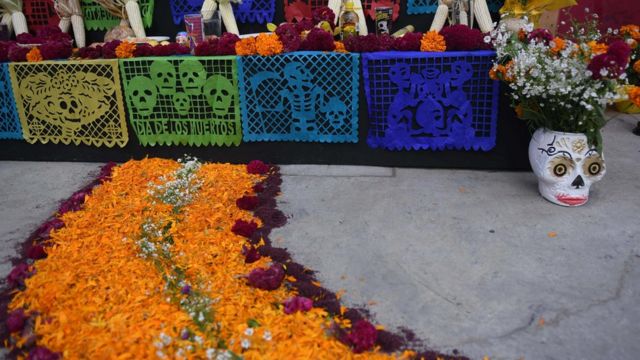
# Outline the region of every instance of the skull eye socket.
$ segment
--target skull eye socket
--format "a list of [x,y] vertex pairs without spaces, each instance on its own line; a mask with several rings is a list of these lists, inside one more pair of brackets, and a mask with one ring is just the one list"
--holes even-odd
[[566,175],[567,171],[567,166],[564,164],[558,164],[554,166],[553,171],[554,175],[560,177]]
[[134,90],[132,93],[133,96],[136,97],[139,95],[139,91],[138,90]]
[[66,110],[67,109],[67,105],[66,101],[62,100],[61,102],[60,100],[60,105],[59,105],[62,110]]
[[569,157],[563,156],[559,156],[554,158],[550,161],[548,169],[553,176],[560,178],[569,175],[573,171],[574,167],[574,163]]
[[153,94],[153,92],[151,90],[147,89],[145,89],[144,92],[145,95],[148,96],[152,96]]
[[600,156],[593,156],[588,158],[585,162],[583,166],[584,173],[590,176],[595,176],[599,175],[603,171],[604,165]]

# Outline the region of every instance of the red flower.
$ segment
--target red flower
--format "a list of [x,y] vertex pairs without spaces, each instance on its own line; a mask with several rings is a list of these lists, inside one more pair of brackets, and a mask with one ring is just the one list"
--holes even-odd
[[10,47],[14,44],[14,42],[6,41],[0,41],[0,61],[7,61],[8,59],[8,55]]
[[270,167],[266,164],[260,160],[251,160],[247,165],[247,172],[250,174],[266,174],[269,170]]
[[39,346],[30,351],[27,360],[57,360],[60,358],[59,354],[51,352],[50,350],[44,347],[40,346]]
[[265,186],[261,183],[260,183],[253,185],[253,191],[257,193],[260,193],[264,191],[265,190]]
[[48,221],[41,225],[36,232],[37,236],[38,237],[42,239],[48,239],[50,236],[50,232],[55,229],[59,229],[63,227],[64,223],[61,219],[57,218],[53,219]]
[[248,238],[250,238],[257,229],[258,225],[254,221],[249,222],[242,220],[236,220],[235,224],[232,226],[231,230],[234,234]]
[[70,211],[76,211],[80,209],[84,203],[85,196],[88,194],[84,191],[78,191],[72,195],[69,199],[62,203],[58,209],[58,214],[62,215],[63,214]]
[[614,41],[608,48],[607,53],[595,56],[588,65],[588,70],[592,72],[592,78],[596,80],[603,78],[615,79],[625,73],[630,58],[631,48],[623,41]]
[[153,48],[151,45],[144,43],[146,44],[141,44],[137,45],[133,53],[134,57],[148,57],[153,55]]
[[252,210],[256,208],[259,204],[259,198],[256,196],[246,196],[246,195],[236,200],[236,203],[237,207],[243,210]]
[[445,39],[447,51],[458,51],[469,50],[486,49],[490,46],[484,42],[484,37],[481,31],[477,29],[472,29],[465,25],[458,24],[456,25],[445,27],[439,32]]
[[243,246],[242,253],[245,257],[245,263],[249,264],[254,262],[260,259],[261,257],[259,253],[255,247],[251,246],[247,247],[248,246]]
[[252,270],[248,276],[248,281],[249,285],[260,289],[267,290],[274,290],[278,288],[284,279],[285,273],[283,267],[278,262],[267,269],[259,268]]
[[37,44],[41,43],[40,39],[37,38],[29,33],[22,33],[16,36],[16,41],[21,44]]
[[105,44],[104,43],[102,50],[104,59],[113,59],[117,58],[116,54],[115,52],[117,47],[121,44],[121,40],[114,40]]
[[302,41],[298,30],[295,24],[287,23],[278,26],[275,32],[278,36],[284,47],[284,51],[289,52],[297,51],[300,47]]
[[377,330],[371,323],[366,320],[358,320],[352,328],[350,332],[346,337],[347,342],[353,347],[353,353],[361,353],[370,350],[374,345],[377,338]]
[[24,327],[27,318],[22,307],[11,312],[8,316],[6,321],[6,325],[7,329],[10,333],[22,331]]
[[335,49],[335,45],[332,34],[322,29],[318,28],[313,28],[307,35],[305,39],[301,42],[301,50],[322,51],[332,51]]
[[313,21],[307,18],[305,18],[295,24],[296,28],[297,29],[299,33],[306,31],[312,30],[315,26],[313,23]]
[[288,299],[284,302],[284,310],[285,314],[291,314],[299,311],[306,312],[310,310],[313,306],[313,301],[307,297],[299,296],[295,296]]
[[632,49],[626,42],[622,40],[618,40],[611,43],[608,48],[607,53],[613,56],[617,59],[617,63],[622,66],[626,67],[628,63],[631,53]]
[[212,56],[217,55],[219,39],[214,37],[213,39],[209,39],[198,44],[195,49],[194,54],[197,56]]
[[41,259],[47,257],[47,255],[44,249],[44,246],[39,244],[34,244],[28,249],[27,253],[27,257],[30,259],[36,260]]
[[14,44],[9,48],[8,53],[8,59],[13,62],[22,62],[26,61],[26,57],[27,53],[31,50],[30,48],[18,46]]
[[322,21],[326,21],[330,24],[333,29],[335,25],[335,16],[334,12],[328,7],[324,6],[323,7],[319,7],[312,11],[312,19],[314,24],[316,24],[316,25]]
[[24,280],[30,276],[31,274],[29,270],[29,265],[22,263],[15,266],[11,271],[7,277],[7,281],[10,287],[18,287],[24,285]]
[[93,47],[84,47],[80,49],[79,48],[78,56],[84,59],[97,59],[101,57],[102,57],[102,47],[103,46],[100,45]]
[[235,44],[241,39],[237,35],[230,33],[224,33],[219,39],[217,51],[218,51],[218,55],[236,55]]
[[541,28],[539,29],[535,29],[531,32],[528,35],[528,40],[534,43],[543,43],[547,46],[553,39],[554,38],[550,31],[546,29]]
[[419,32],[410,32],[399,38],[394,38],[393,48],[394,50],[403,51],[420,51],[421,41],[423,34]]
[[68,41],[48,41],[39,47],[43,59],[47,60],[60,59],[66,59],[70,57],[72,53],[72,44]]

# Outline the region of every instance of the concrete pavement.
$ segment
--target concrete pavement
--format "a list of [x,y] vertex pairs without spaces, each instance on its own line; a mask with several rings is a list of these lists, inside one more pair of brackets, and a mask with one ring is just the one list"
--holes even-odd
[[[289,249],[297,261],[316,271],[324,286],[333,290],[346,289],[343,299],[350,305],[368,304],[378,321],[389,328],[404,326],[416,331],[431,347],[445,351],[455,348],[476,360],[488,355],[493,359],[639,359],[640,349],[640,188],[640,138],[629,133],[637,118],[619,115],[604,129],[607,176],[592,188],[592,197],[585,207],[569,209],[550,204],[537,195],[536,180],[531,173],[318,166],[286,166],[280,207],[290,218],[289,224],[273,233],[275,244]],[[0,242],[0,277],[4,278],[11,268],[8,259],[16,253],[17,244],[54,211],[59,201],[66,198],[88,180],[101,164],[0,162]]]

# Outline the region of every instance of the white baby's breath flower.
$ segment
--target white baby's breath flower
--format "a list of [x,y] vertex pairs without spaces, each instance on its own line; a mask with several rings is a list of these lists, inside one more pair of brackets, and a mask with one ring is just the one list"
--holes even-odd
[[250,327],[248,328],[244,331],[244,334],[248,336],[252,336],[254,333],[254,329]]
[[491,36],[488,36],[488,35],[484,37],[484,42],[488,44],[491,43]]
[[267,341],[271,341],[272,340],[272,336],[270,331],[265,331],[263,335],[263,339]]
[[207,359],[214,359],[214,358],[216,355],[216,350],[212,348],[208,348],[205,353]]
[[248,349],[250,346],[250,341],[247,339],[243,339],[241,342],[241,347],[244,349]]

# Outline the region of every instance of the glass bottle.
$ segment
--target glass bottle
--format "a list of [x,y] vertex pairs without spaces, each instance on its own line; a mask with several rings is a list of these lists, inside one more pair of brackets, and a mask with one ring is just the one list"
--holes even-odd
[[342,40],[346,40],[350,36],[358,35],[359,31],[358,27],[359,23],[359,18],[357,14],[354,10],[354,5],[352,1],[346,1],[343,12],[340,16],[339,23],[341,31],[341,36]]

